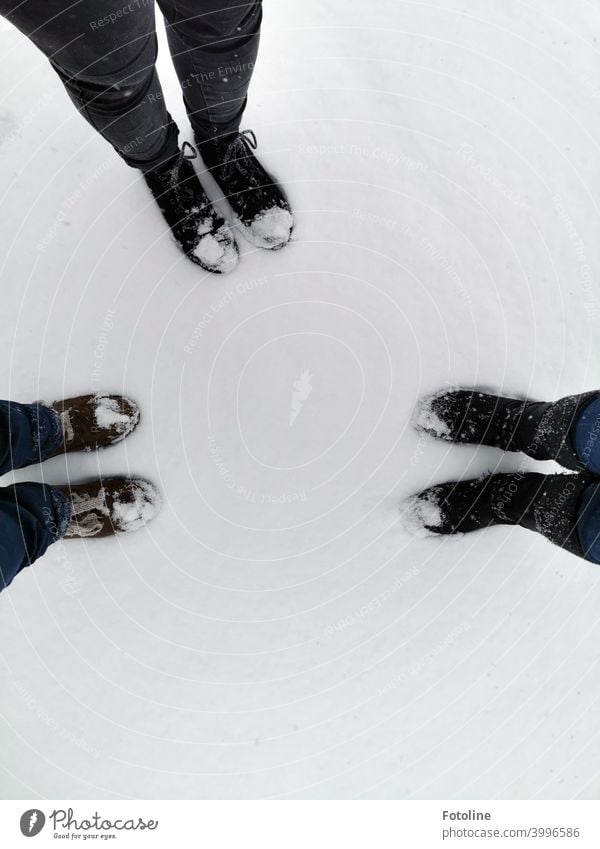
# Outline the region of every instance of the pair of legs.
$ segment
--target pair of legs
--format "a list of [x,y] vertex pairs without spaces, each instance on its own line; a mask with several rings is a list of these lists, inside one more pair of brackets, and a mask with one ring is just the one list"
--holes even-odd
[[553,543],[594,563],[600,563],[600,391],[565,397],[554,403],[523,401],[472,391],[459,390],[439,394],[423,400],[414,423],[418,429],[450,442],[494,446],[506,451],[519,451],[534,459],[556,461],[573,474],[547,475],[535,473],[494,474],[479,480],[456,482],[430,487],[411,500],[410,507],[422,526],[433,533],[448,534],[473,531],[496,524],[514,524],[539,532]]
[[[234,266],[237,253],[230,229],[214,211],[186,158],[195,158],[194,150],[180,151],[177,128],[168,111],[156,68],[157,45],[154,0],[20,0],[0,0],[0,13],[26,35],[49,59],[78,111],[108,141],[128,165],[142,170],[175,237],[188,256],[211,271],[224,271]],[[261,247],[282,247],[291,232],[291,215],[282,192],[252,154],[252,137],[238,132],[258,51],[262,13],[261,0],[157,0],[166,23],[169,46],[195,139],[209,168],[229,198],[234,214],[247,236],[256,236],[269,210],[279,210],[279,217],[271,215],[275,233],[263,233]],[[199,249],[202,235],[212,237]],[[287,234],[280,228],[285,219],[289,225]]]
[[[8,586],[17,574],[44,554],[50,545],[63,538],[103,536],[135,530],[155,515],[159,504],[158,494],[149,482],[135,478],[109,478],[72,486],[68,485],[56,487],[37,483],[22,483],[0,488],[0,590]],[[28,404],[0,401],[0,475],[37,463],[66,452],[96,450],[119,442],[134,430],[139,420],[139,410],[133,402],[121,396],[100,393],[47,404],[40,403]]]
[[[49,0],[0,0],[0,12],[32,41],[49,59],[77,109],[129,165],[148,172],[179,152],[176,128],[169,115],[155,65],[157,46],[154,3],[149,0]],[[258,49],[262,11],[260,0],[159,0],[159,5],[166,22],[170,49],[181,86],[189,118],[196,137],[202,139],[238,132]]]

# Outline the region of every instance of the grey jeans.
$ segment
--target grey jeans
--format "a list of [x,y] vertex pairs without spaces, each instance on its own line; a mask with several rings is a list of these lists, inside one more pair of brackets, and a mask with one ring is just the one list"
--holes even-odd
[[[146,171],[178,152],[177,129],[167,110],[155,66],[157,47],[154,0],[0,0],[0,13],[26,35],[49,59],[78,110],[130,165]],[[262,12],[261,0],[157,0],[166,24],[169,46],[190,121],[197,139],[201,140],[238,131],[258,50]]]

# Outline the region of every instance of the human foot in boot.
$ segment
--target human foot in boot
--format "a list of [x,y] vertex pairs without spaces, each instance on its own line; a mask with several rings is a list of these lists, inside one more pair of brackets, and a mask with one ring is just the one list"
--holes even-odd
[[293,219],[289,203],[282,189],[273,176],[268,173],[254,154],[257,144],[253,131],[244,131],[215,139],[197,140],[202,159],[223,192],[233,210],[236,222],[248,240],[257,247],[274,250],[280,249],[290,240],[293,227]]
[[66,452],[98,450],[115,444],[127,437],[138,425],[140,418],[140,411],[135,402],[123,396],[104,393],[96,393],[43,404],[58,414],[62,431],[63,439],[59,447],[49,456],[53,457]]
[[157,490],[149,481],[136,478],[108,478],[101,480],[95,480],[79,485],[55,487],[67,500],[71,508],[71,519],[63,538],[79,538],[102,537],[134,531],[140,529],[156,516],[160,508],[161,499]]
[[239,254],[231,228],[215,210],[199,181],[190,160],[197,156],[193,146],[185,142],[180,153],[156,169],[143,175],[160,208],[173,236],[188,258],[209,272],[226,273],[232,270],[238,262]]
[[587,475],[544,475],[535,473],[523,474],[494,474],[482,479],[448,483],[431,487],[408,500],[407,517],[409,523],[420,526],[433,533],[446,535],[470,532],[494,525],[504,524],[517,525],[539,532],[555,544],[579,556],[584,556],[577,533],[578,513],[582,496],[591,481]]
[[590,401],[598,397],[598,391],[565,397],[555,402],[539,402],[503,397],[472,390],[457,390],[445,392],[424,398],[417,409],[414,422],[416,428],[438,438],[455,443],[468,443],[498,447],[506,451],[521,451],[534,459],[543,460],[555,460],[566,468],[579,471],[584,469],[584,464],[577,454],[571,439],[571,430],[579,414]]

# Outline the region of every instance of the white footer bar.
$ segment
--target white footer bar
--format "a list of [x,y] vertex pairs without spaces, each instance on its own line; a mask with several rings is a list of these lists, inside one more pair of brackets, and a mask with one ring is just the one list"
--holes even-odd
[[115,801],[107,800],[55,801],[0,801],[0,847],[61,845],[65,844],[164,847],[171,849],[209,847],[213,849],[330,849],[435,849],[439,847],[502,847],[509,849],[553,847],[557,849],[598,849],[600,845],[600,803],[587,801],[500,801],[480,802],[408,801]]

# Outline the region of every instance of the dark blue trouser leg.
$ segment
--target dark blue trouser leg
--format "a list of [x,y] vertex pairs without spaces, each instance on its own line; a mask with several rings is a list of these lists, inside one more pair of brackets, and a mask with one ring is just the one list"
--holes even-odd
[[[596,397],[591,399],[580,412],[574,425],[571,434],[572,443],[579,458],[584,465],[586,470],[596,475],[600,475],[600,394]],[[578,530],[580,541],[587,558],[596,563],[600,563],[600,481],[596,483],[590,483],[583,495],[579,509]]]
[[600,393],[596,398],[592,398],[580,412],[571,432],[571,439],[577,454],[586,469],[594,474],[600,475]]
[[[17,573],[44,554],[49,545],[65,533],[71,513],[69,503],[62,493],[46,485],[35,483],[24,483],[0,488],[0,590],[9,585]],[[62,428],[59,416],[53,410],[38,404],[21,404],[0,400],[0,475],[44,460],[58,449],[63,439]]]
[[578,521],[578,533],[580,542],[586,557],[592,562],[600,564],[600,481],[591,483],[584,492],[579,506]]
[[8,586],[19,572],[43,555],[51,544],[64,535],[67,529],[71,515],[71,508],[68,500],[61,492],[47,485],[35,483],[24,483],[0,488],[0,591]]
[[0,475],[43,461],[57,450],[63,438],[60,418],[53,410],[38,404],[21,404],[0,400]]

